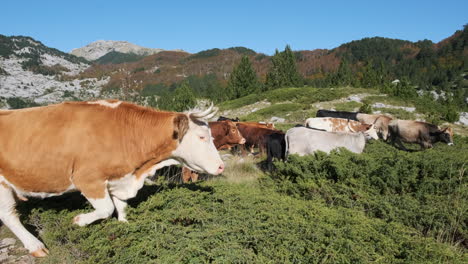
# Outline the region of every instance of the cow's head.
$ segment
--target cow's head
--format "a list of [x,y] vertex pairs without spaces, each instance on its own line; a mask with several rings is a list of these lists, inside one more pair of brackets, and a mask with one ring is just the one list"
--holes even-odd
[[354,130],[352,126],[348,123],[348,127],[350,131],[354,133],[358,132],[362,132],[365,136],[367,140],[373,139],[378,140],[379,138],[379,137],[376,130],[374,125],[372,124],[364,124],[360,125],[358,131]]
[[224,168],[224,164],[220,157],[218,152],[215,147],[208,124],[205,120],[213,117],[214,113],[212,105],[205,111],[190,112],[178,115],[174,120],[174,138],[179,140],[179,146],[172,152],[173,157],[181,162],[190,169],[202,173],[208,173],[213,175],[217,175],[223,172]]
[[227,125],[224,127],[225,131],[226,143],[229,144],[244,144],[246,141],[239,131],[235,123],[229,120],[225,120],[227,121],[223,121]]
[[448,144],[449,145],[454,145],[453,140],[453,132],[452,128],[448,127],[444,128],[446,129],[441,130],[438,134],[438,136],[439,140],[443,142]]
[[366,130],[364,132],[367,138],[372,139],[378,140],[379,138],[377,131],[375,128],[374,124],[369,124],[371,125],[366,124]]

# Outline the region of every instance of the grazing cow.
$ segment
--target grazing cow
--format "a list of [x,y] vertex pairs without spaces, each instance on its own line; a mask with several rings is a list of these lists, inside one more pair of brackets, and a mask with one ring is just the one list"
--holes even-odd
[[278,130],[267,128],[265,124],[252,123],[248,122],[238,122],[237,126],[240,132],[246,140],[244,147],[248,149],[252,153],[254,148],[257,146],[261,154],[265,152],[265,136],[271,134],[278,132]]
[[363,132],[365,135],[377,140],[379,139],[377,132],[374,128],[374,125],[370,124],[364,124],[358,121],[351,120],[347,119],[337,118],[326,117],[322,118],[308,118],[305,122],[305,126],[309,128],[320,129],[330,132]]
[[129,103],[113,100],[102,100],[91,102],[68,102],[55,105],[17,110],[0,110],[0,220],[18,237],[33,256],[42,258],[48,254],[46,247],[23,226],[15,212],[15,194],[22,198],[29,196],[43,198],[77,190],[88,200],[95,210],[91,212],[77,215],[73,221],[76,225],[85,226],[99,219],[109,218],[116,209],[119,221],[126,222],[126,200],[133,198],[144,183],[145,178],[161,167],[180,163],[194,170],[216,175],[223,172],[224,165],[213,143],[208,125],[204,120],[214,115],[212,107],[202,112],[179,113],[158,111]]
[[363,133],[354,133],[332,132],[321,131],[303,127],[296,127],[288,130],[285,135],[286,149],[286,156],[293,154],[297,154],[301,156],[307,155],[319,150],[328,153],[332,150],[341,147],[343,147],[355,153],[362,153],[365,147],[366,139]]
[[281,160],[285,160],[285,153],[286,149],[285,144],[285,134],[282,132],[275,132],[275,133],[267,135],[265,138],[266,143],[267,157],[266,164],[269,171],[273,170],[273,159]]
[[392,118],[385,115],[374,114],[370,114],[358,113],[357,116],[358,121],[368,124],[373,124],[379,135],[381,139],[387,140],[388,136],[388,126]]
[[316,116],[317,117],[332,117],[337,118],[348,119],[356,121],[360,121],[357,118],[357,112],[336,111],[327,110],[323,110],[321,109],[317,111]]
[[[240,133],[235,123],[229,120],[224,120],[226,121],[209,122],[209,125],[213,139],[214,144],[217,150],[219,150],[232,147],[239,144],[244,144],[246,140]],[[189,169],[184,167],[182,171],[182,178],[183,182],[187,182],[191,179],[192,182],[196,182],[198,179],[198,173],[194,172]]]
[[222,116],[221,116],[216,120],[218,121],[222,121],[229,120],[235,122],[239,122],[240,120],[238,117],[234,118],[234,119]]
[[389,124],[389,134],[392,144],[395,145],[395,141],[402,150],[408,151],[402,143],[402,141],[406,143],[415,143],[419,144],[422,150],[429,148],[432,148],[432,144],[440,141],[448,144],[449,145],[453,145],[453,132],[451,128],[447,127],[444,129],[440,129],[438,126],[424,122],[409,120],[392,120]]

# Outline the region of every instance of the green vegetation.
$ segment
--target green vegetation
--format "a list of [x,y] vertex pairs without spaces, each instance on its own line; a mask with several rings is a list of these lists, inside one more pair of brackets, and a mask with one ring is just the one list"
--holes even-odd
[[276,104],[259,110],[255,112],[251,113],[246,116],[241,118],[242,121],[264,121],[269,119],[269,117],[274,116],[284,116],[289,113],[302,109],[303,109],[307,106],[301,104],[293,103],[286,103],[284,104]]
[[260,88],[260,84],[258,80],[257,76],[248,57],[247,56],[243,56],[240,62],[233,70],[230,76],[226,91],[228,94],[230,99],[234,99],[242,97],[250,94],[259,92]]
[[228,50],[232,50],[244,55],[248,56],[252,56],[256,55],[256,52],[254,50],[244,47],[230,47],[232,48],[228,48]]
[[215,49],[210,49],[202,51],[199,52],[195,54],[190,56],[189,58],[191,59],[206,58],[217,56],[220,54],[221,50],[217,48],[213,48]]
[[339,103],[335,105],[335,110],[340,111],[346,111],[355,112],[356,107],[357,108],[359,108],[364,104],[354,101],[349,101],[351,102]]
[[468,184],[466,169],[468,138],[455,137],[457,148],[452,148],[444,144],[438,144],[435,149],[412,153],[404,152],[381,142],[373,142],[367,146],[364,154],[360,155],[344,150],[332,152],[329,156],[322,153],[305,157],[290,156],[287,163],[276,163],[277,170],[272,175],[279,192],[307,200],[321,201],[332,208],[349,208],[363,213],[369,218],[380,219],[390,224],[399,224],[417,230],[417,234],[451,245],[467,255],[466,249],[468,238]]
[[271,68],[267,74],[264,89],[268,90],[285,87],[299,87],[303,85],[303,78],[297,69],[296,62],[296,58],[289,45],[288,44],[283,52],[275,51],[275,55],[271,58],[272,64]]
[[128,62],[134,62],[139,60],[143,58],[144,56],[139,55],[132,53],[123,53],[115,51],[112,51],[102,56],[94,61],[92,62],[99,64],[116,64]]
[[272,103],[291,101],[303,104],[311,104],[316,102],[333,100],[364,91],[364,89],[350,88],[321,88],[304,87],[300,88],[281,88],[257,94],[253,94],[233,100],[224,102],[219,105],[221,110],[232,109],[238,108],[247,105],[252,104],[259,101],[266,100]]
[[[176,88],[173,94],[166,92],[156,101],[150,101],[150,105],[159,109],[164,110],[180,112],[190,109],[196,106],[196,99],[194,94],[192,90],[189,86],[187,82],[183,82],[181,85]],[[154,97],[150,97],[153,99],[154,100]]]
[[6,101],[10,107],[10,109],[19,109],[38,106],[40,105],[36,103],[30,99],[26,98],[14,97],[10,97],[6,99]]

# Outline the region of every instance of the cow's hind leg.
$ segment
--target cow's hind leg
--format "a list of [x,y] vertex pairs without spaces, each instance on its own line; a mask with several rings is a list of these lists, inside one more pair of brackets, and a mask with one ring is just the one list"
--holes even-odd
[[88,189],[89,188],[84,189],[77,186],[94,208],[95,210],[92,212],[76,216],[73,221],[76,224],[80,226],[85,226],[97,220],[107,218],[111,216],[115,209],[115,207],[107,189],[107,183],[102,183],[97,186],[95,185]]
[[32,256],[37,257],[43,257],[47,256],[48,252],[43,243],[41,242],[28,231],[21,223],[17,214],[16,215],[15,207],[16,203],[14,197],[13,190],[4,183],[0,182],[0,219],[21,241],[26,249],[28,249]]
[[127,206],[127,202],[120,199],[114,196],[112,196],[112,199],[115,206],[115,208],[117,212],[118,220],[122,222],[128,222],[126,218],[126,214],[125,209]]

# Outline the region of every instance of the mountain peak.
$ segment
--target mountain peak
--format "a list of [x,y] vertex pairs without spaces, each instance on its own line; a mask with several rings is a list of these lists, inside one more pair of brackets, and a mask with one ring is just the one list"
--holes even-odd
[[98,40],[80,48],[73,49],[70,53],[76,56],[83,57],[91,61],[95,60],[113,51],[127,54],[132,53],[137,55],[146,56],[158,53],[165,50],[162,49],[143,47],[126,41],[104,40]]

